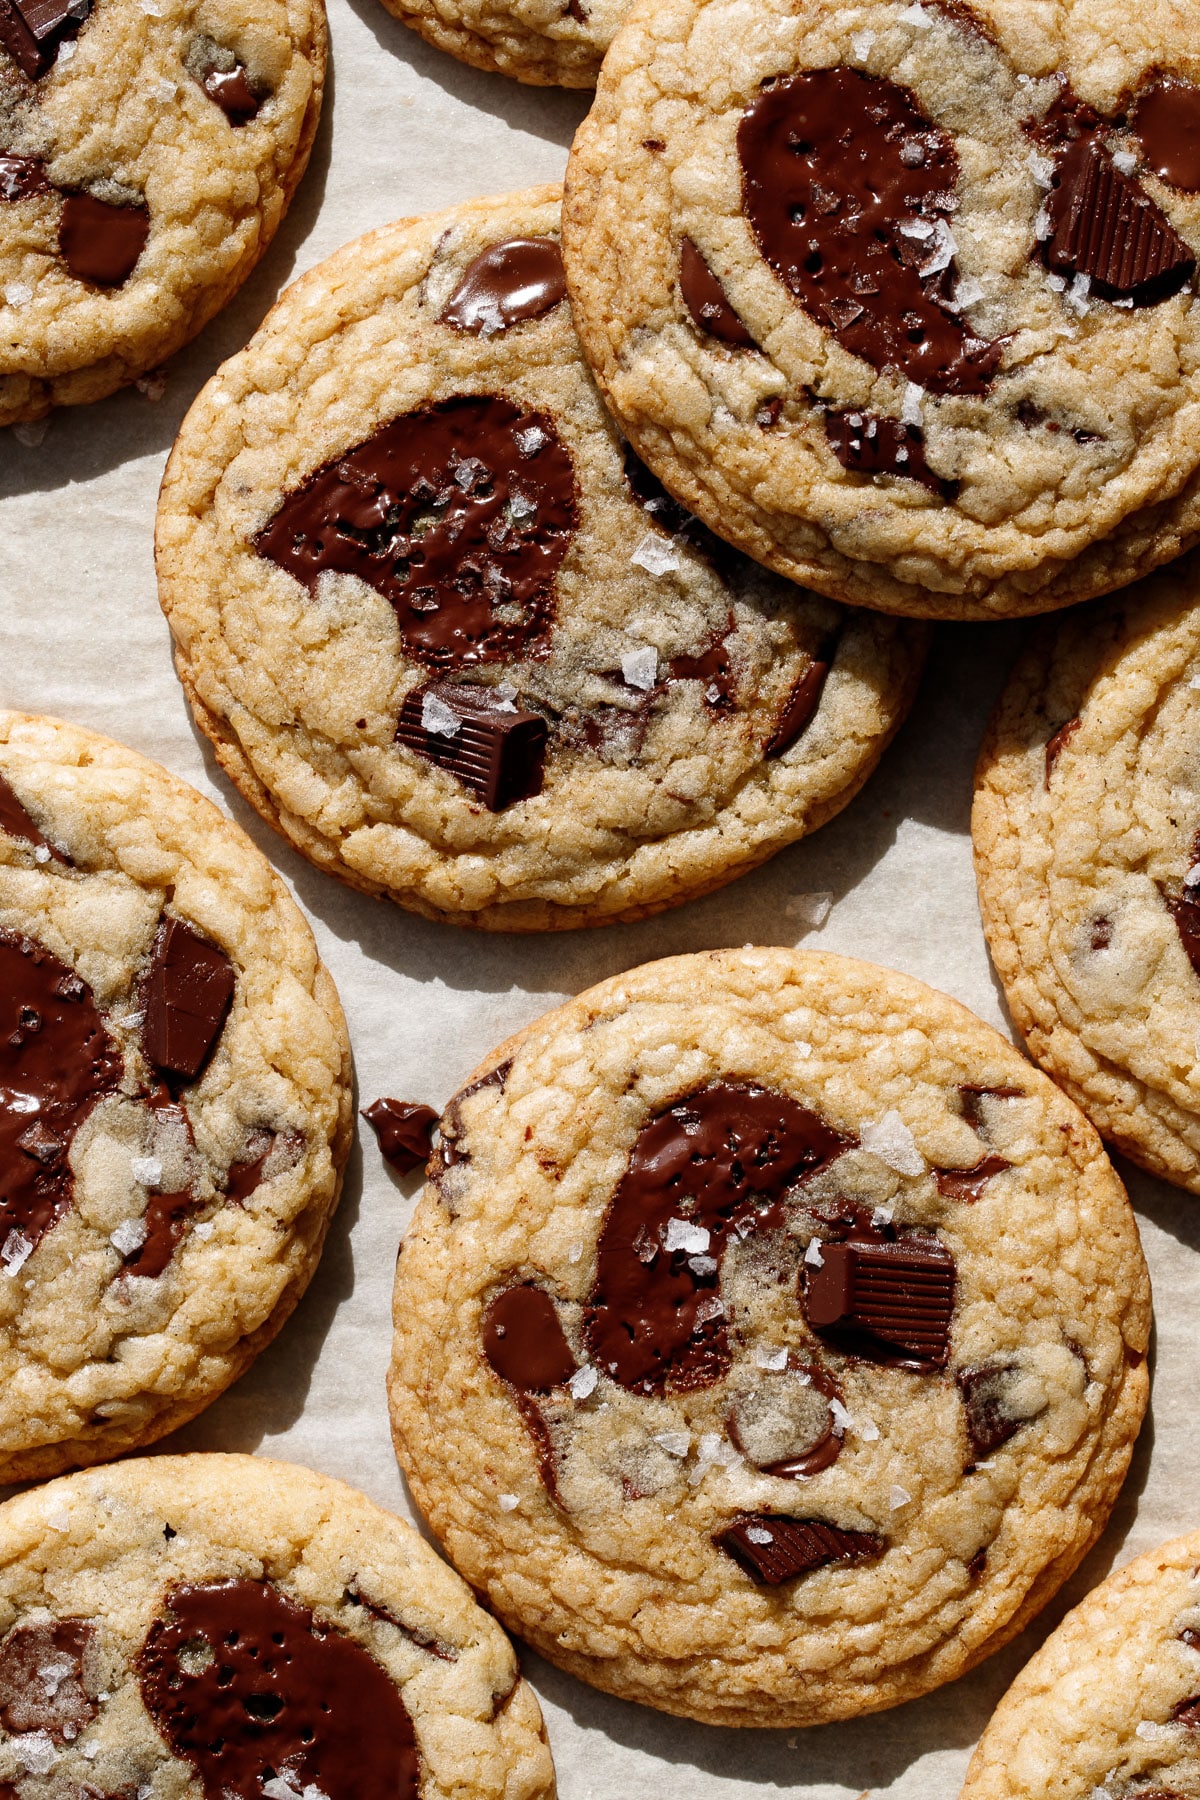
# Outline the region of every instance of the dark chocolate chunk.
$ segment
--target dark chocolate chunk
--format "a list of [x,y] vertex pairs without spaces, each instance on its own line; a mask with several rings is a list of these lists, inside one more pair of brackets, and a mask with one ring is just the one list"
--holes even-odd
[[694,322],[700,330],[734,347],[754,349],[758,346],[731,305],[723,287],[690,237],[684,236],[681,245],[680,270],[679,280],[681,296]]
[[925,455],[923,429],[888,416],[859,411],[832,411],[825,414],[825,436],[837,460],[849,471],[868,476],[888,474],[911,479],[944,499],[952,500],[958,492],[958,483],[938,476],[929,468]]
[[726,580],[744,559],[707,528],[679,502],[674,499],[632,449],[626,446],[624,476],[631,495],[656,524],[669,536],[678,539],[704,556],[719,576]]
[[814,717],[819,706],[830,665],[828,660],[819,658],[813,661],[794,685],[778,719],[771,737],[764,749],[764,757],[769,759],[782,755],[800,736]]
[[736,701],[736,676],[727,644],[737,628],[731,612],[724,630],[716,632],[700,652],[694,655],[682,654],[670,658],[667,663],[668,681],[698,680],[704,685],[704,701],[714,712],[729,710]]
[[124,1069],[119,1047],[106,1030],[88,986],[70,968],[35,941],[0,929],[0,1255],[10,1266],[38,1242],[68,1209],[74,1185],[68,1156],[75,1133],[99,1100],[118,1089]]
[[1166,897],[1166,903],[1174,919],[1182,946],[1194,970],[1200,975],[1200,891],[1185,887],[1178,897]]
[[65,864],[68,860],[61,851],[47,840],[33,820],[6,778],[0,775],[0,829],[10,836],[30,843],[36,848],[48,849],[52,859]]
[[[489,811],[498,812],[511,804],[536,796],[542,790],[548,727],[543,717],[505,704],[491,689],[438,683],[410,693],[403,703],[394,740],[453,775],[482,800]],[[433,729],[424,723],[428,696],[460,721],[454,733]]]
[[167,1268],[186,1229],[189,1217],[203,1204],[189,1189],[174,1193],[153,1193],[149,1197],[143,1218],[146,1234],[141,1246],[123,1255],[122,1273],[150,1279],[158,1277]]
[[960,167],[951,138],[922,115],[911,92],[885,78],[837,67],[801,73],[770,84],[745,111],[738,130],[744,206],[761,253],[806,311],[847,350],[877,369],[894,369],[934,393],[980,394],[989,389],[1003,346],[979,341],[949,302],[958,278],[948,229]]
[[231,70],[222,70],[212,66],[204,73],[200,84],[207,95],[224,113],[234,127],[240,127],[255,118],[262,103],[252,88],[246,69],[238,62]]
[[177,917],[164,917],[158,928],[141,997],[144,1010],[142,1045],[147,1058],[158,1070],[191,1080],[201,1072],[220,1034],[233,999],[236,982],[234,966],[225,952]]
[[934,1169],[934,1175],[938,1190],[943,1197],[970,1204],[979,1200],[988,1181],[1011,1166],[1007,1159],[993,1154],[982,1157],[975,1165],[965,1169]]
[[1196,1694],[1181,1701],[1172,1710],[1172,1720],[1186,1727],[1193,1728],[1200,1726],[1200,1694]]
[[258,1128],[250,1133],[244,1156],[230,1165],[226,1178],[226,1198],[230,1204],[241,1207],[262,1182],[264,1166],[276,1144],[276,1134],[264,1128]]
[[36,80],[50,68],[64,39],[75,36],[91,10],[91,0],[0,0],[0,42],[29,80]]
[[383,424],[371,437],[321,467],[290,494],[253,540],[256,549],[314,592],[322,570],[354,574],[376,588],[397,611],[404,647],[411,656],[442,669],[546,654],[556,606],[555,578],[578,522],[573,463],[547,414],[526,412],[499,396],[471,395],[426,407]]
[[1064,723],[1048,740],[1045,749],[1045,783],[1048,792],[1050,777],[1059,756],[1081,726],[1082,721],[1079,716],[1075,716]]
[[418,1800],[419,1761],[412,1721],[395,1681],[364,1647],[264,1581],[235,1580],[177,1587],[166,1594],[164,1614],[151,1626],[136,1663],[143,1701],[172,1752],[195,1769],[208,1800],[261,1796],[263,1784],[284,1774],[298,1792],[313,1785],[329,1800]]
[[855,1355],[925,1371],[942,1368],[948,1356],[955,1287],[955,1263],[950,1253],[936,1237],[915,1235],[892,1243],[855,1237],[821,1246],[822,1264],[805,1264],[803,1298],[809,1326]]
[[14,1626],[0,1646],[0,1720],[8,1733],[46,1732],[59,1746],[77,1735],[96,1715],[97,1705],[83,1685],[84,1659],[96,1629],[87,1619],[67,1618]]
[[1095,293],[1107,299],[1130,298],[1137,305],[1155,304],[1178,292],[1191,277],[1197,264],[1193,252],[1135,178],[1119,172],[1106,148],[1094,139],[1082,139],[1068,147],[1060,157],[1045,205],[1050,234],[1042,247],[1048,269],[1065,277],[1087,276]]
[[394,1627],[411,1641],[441,1661],[452,1663],[458,1660],[458,1652],[421,1630],[408,1625],[385,1605],[368,1597],[354,1584],[344,1590],[343,1599],[346,1603],[360,1606],[374,1617]]
[[59,248],[68,269],[78,280],[99,286],[120,286],[128,279],[139,259],[149,235],[150,215],[145,206],[112,205],[86,193],[68,193],[64,199],[59,230]]
[[1139,96],[1130,121],[1132,131],[1139,141],[1147,164],[1161,180],[1185,192],[1200,192],[1200,86],[1172,76],[1165,76]]
[[45,172],[45,165],[41,158],[21,156],[6,152],[0,152],[0,202],[15,202],[54,192]]
[[462,332],[488,335],[519,322],[542,316],[564,301],[566,291],[560,246],[554,238],[513,238],[489,246],[469,263],[459,284],[440,316],[440,322]]
[[981,1084],[959,1084],[958,1089],[963,1117],[973,1129],[985,1135],[986,1119],[982,1104],[985,1099],[998,1099],[1002,1100],[1025,1098],[1024,1091],[1010,1087]]
[[361,1111],[376,1134],[382,1154],[392,1167],[404,1174],[427,1162],[432,1152],[432,1136],[440,1118],[437,1111],[428,1105],[404,1102],[391,1098],[380,1098]]
[[470,1152],[464,1144],[465,1130],[461,1110],[463,1103],[478,1093],[493,1087],[503,1094],[512,1062],[508,1059],[457,1092],[451,1099],[441,1117],[438,1144],[435,1161],[434,1178],[470,1160]]
[[540,1287],[528,1284],[506,1288],[490,1302],[484,1314],[482,1336],[484,1354],[498,1376],[522,1393],[545,1393],[571,1379],[577,1368],[576,1359],[566,1340],[551,1296]]
[[[806,1175],[837,1158],[851,1142],[791,1097],[755,1086],[717,1082],[672,1105],[642,1127],[610,1205],[598,1240],[596,1280],[585,1309],[585,1337],[592,1360],[626,1389],[649,1394],[708,1386],[729,1367],[728,1337],[719,1291],[721,1263],[730,1241],[783,1223],[782,1196]],[[666,1248],[668,1235],[678,1239],[680,1223],[701,1234],[706,1248]]]
[[1023,131],[1034,141],[1048,148],[1058,148],[1094,132],[1102,123],[1100,114],[1077,95],[1068,80],[1062,74],[1054,77],[1058,85],[1054,99],[1042,115],[1023,121]]
[[881,1557],[886,1547],[884,1539],[874,1533],[845,1529],[818,1519],[794,1519],[781,1515],[743,1514],[713,1538],[715,1544],[738,1563],[755,1581],[771,1587],[829,1563],[855,1564]]
[[964,1368],[957,1371],[955,1378],[963,1400],[966,1426],[974,1463],[983,1461],[1012,1437],[1029,1419],[1015,1416],[1005,1408],[1006,1390],[1018,1372],[1016,1364],[1006,1363],[987,1367]]

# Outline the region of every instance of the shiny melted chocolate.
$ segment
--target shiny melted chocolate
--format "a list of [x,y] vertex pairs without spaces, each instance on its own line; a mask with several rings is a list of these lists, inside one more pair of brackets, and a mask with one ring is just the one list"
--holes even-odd
[[567,1343],[551,1295],[531,1283],[505,1289],[488,1304],[483,1321],[483,1350],[494,1372],[521,1393],[546,1393],[569,1380],[576,1371],[576,1359]]
[[73,1137],[98,1101],[119,1089],[124,1063],[118,1046],[106,1030],[87,983],[36,941],[0,929],[0,1254],[10,1260],[24,1243],[34,1248],[69,1207],[74,1183],[68,1159]]
[[395,608],[405,649],[412,656],[441,670],[546,654],[556,606],[555,577],[579,521],[572,461],[547,414],[525,412],[501,396],[465,395],[403,415],[380,427],[370,438],[322,466],[291,494],[253,540],[256,549],[314,592],[325,569],[355,575],[377,589]]
[[1140,96],[1132,113],[1130,124],[1150,168],[1160,179],[1184,192],[1200,192],[1200,86],[1172,76],[1165,76]]
[[700,330],[733,347],[757,349],[757,344],[732,306],[722,284],[710,268],[691,238],[684,236],[681,245],[679,284],[682,298],[694,322]]
[[[598,1243],[596,1280],[585,1309],[585,1339],[593,1361],[627,1390],[651,1394],[709,1386],[726,1372],[730,1358],[726,1325],[719,1297],[721,1263],[730,1241],[783,1223],[782,1196],[802,1178],[842,1154],[852,1143],[790,1097],[755,1086],[718,1081],[668,1108],[642,1128],[608,1210]],[[665,1249],[668,1224],[674,1218],[709,1234],[705,1252]]]
[[46,175],[44,162],[39,157],[27,157],[0,151],[0,202],[13,203],[54,192]]
[[439,318],[441,323],[464,333],[490,335],[525,320],[542,316],[564,301],[566,291],[561,252],[557,241],[546,237],[512,238],[490,246],[473,259]]
[[195,1768],[208,1800],[261,1800],[263,1783],[283,1776],[298,1793],[313,1785],[329,1800],[417,1800],[420,1765],[412,1720],[393,1680],[367,1650],[264,1581],[236,1580],[176,1587],[165,1596],[165,1612],[151,1627],[138,1658],[137,1671],[144,1703],[172,1752]]
[[925,273],[948,229],[960,165],[951,138],[921,113],[911,92],[887,79],[836,66],[772,81],[745,111],[738,130],[738,149],[743,175],[743,206],[763,256],[808,313],[846,349],[878,370],[893,369],[936,394],[982,394],[992,384],[1003,346],[978,340],[949,303],[958,279],[954,261]]
[[122,285],[132,273],[145,247],[150,232],[150,214],[144,205],[113,205],[86,193],[68,193],[64,198],[59,231],[59,248],[67,268],[78,280],[95,286],[114,287]]
[[29,80],[37,80],[52,67],[62,42],[76,35],[91,11],[92,0],[0,0],[0,42]]

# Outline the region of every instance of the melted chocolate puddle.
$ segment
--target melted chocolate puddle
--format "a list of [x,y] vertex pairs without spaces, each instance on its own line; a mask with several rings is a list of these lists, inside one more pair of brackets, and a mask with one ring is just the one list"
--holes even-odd
[[567,296],[560,247],[555,240],[543,237],[509,239],[489,246],[469,263],[457,288],[440,316],[440,322],[462,332],[487,335],[548,313]]
[[1139,141],[1148,166],[1161,180],[1187,193],[1200,192],[1200,87],[1173,76],[1165,76],[1140,96],[1131,116],[1131,129]]

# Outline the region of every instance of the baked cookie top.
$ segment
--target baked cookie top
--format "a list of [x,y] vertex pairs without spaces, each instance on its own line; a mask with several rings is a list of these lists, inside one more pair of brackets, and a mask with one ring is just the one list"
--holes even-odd
[[1196,759],[1194,717],[1200,674],[1200,618],[1196,606],[1196,562],[1190,558],[1179,567],[1039,631],[1014,669],[981,748],[972,823],[985,932],[1013,1014],[1034,1056],[1071,1093],[1101,1132],[1132,1158],[1167,1179],[1200,1193],[1200,768]]
[[579,351],[561,277],[558,192],[543,188],[388,227],[354,243],[290,288],[246,350],[222,366],[187,416],[164,479],[157,534],[160,593],[176,642],[179,674],[225,768],[254,805],[320,867],[428,915],[492,928],[543,929],[642,915],[720,885],[825,820],[856,792],[906,711],[926,646],[921,629],[841,609],[733,553],[668,497],[611,426]]
[[473,66],[498,71],[528,84],[586,88],[594,85],[605,51],[628,8],[629,0],[383,0],[386,9],[438,48]]
[[54,1792],[281,1800],[319,1793],[335,1800],[553,1800],[554,1778],[537,1702],[521,1675],[512,1647],[462,1583],[408,1525],[341,1483],[294,1466],[246,1456],[191,1455],[135,1461],[57,1481],[0,1507],[0,1777],[15,1800],[35,1800]]
[[146,1444],[193,1416],[240,1374],[286,1319],[314,1271],[335,1202],[351,1134],[348,1039],[338,998],[299,910],[252,842],[196,792],[129,749],[60,721],[0,713],[0,1330],[0,1481],[36,1478]]
[[1126,1469],[1147,1396],[1148,1283],[1131,1211],[1094,1132],[1067,1099],[1004,1040],[953,1001],[902,975],[834,956],[750,949],[661,961],[602,984],[528,1028],[451,1101],[397,1273],[390,1396],[397,1451],[419,1505],[453,1561],[513,1629],[585,1681],[669,1711],[724,1724],[812,1724],[889,1706],[950,1680],[1015,1633],[1060,1584],[1101,1530]]
[[1022,1671],[1001,1702],[972,1758],[960,1800],[1018,1800],[1034,1794],[1047,1800],[1194,1800],[1200,1791],[1200,1533],[1178,1538],[1140,1557],[1099,1585],[1072,1611]]
[[5,0],[0,9],[0,425],[41,416],[54,405],[96,400],[167,357],[199,330],[245,278],[270,241],[307,161],[320,110],[327,50],[322,0],[95,0]]
[[1193,304],[1200,225],[1200,162],[1190,150],[1200,121],[1200,62],[1188,19],[1170,0],[1151,0],[1134,21],[1107,0],[1067,0],[1050,11],[1019,0],[765,2],[749,19],[739,0],[647,0],[619,30],[568,166],[563,245],[580,338],[606,397],[644,460],[699,516],[763,562],[840,599],[921,616],[986,617],[1037,612],[1107,590],[1174,554],[1197,530],[1196,468],[1200,458],[1200,311]]

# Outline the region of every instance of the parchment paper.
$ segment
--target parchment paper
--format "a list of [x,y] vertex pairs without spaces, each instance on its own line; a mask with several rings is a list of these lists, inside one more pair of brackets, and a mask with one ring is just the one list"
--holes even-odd
[[[898,967],[947,991],[1007,1031],[979,922],[968,840],[972,762],[989,708],[1019,640],[1015,627],[947,627],[941,632],[912,718],[866,790],[834,823],[728,890],[639,926],[511,940],[431,925],[347,890],[301,861],[234,794],[196,732],[175,679],[152,571],[152,531],[157,487],[174,432],[199,385],[249,336],[283,285],[346,241],[377,224],[482,194],[558,179],[587,96],[532,89],[467,69],[423,44],[370,0],[329,0],[332,76],[313,162],[277,241],[243,293],[174,364],[158,402],[134,391],[53,417],[40,444],[0,432],[0,701],[90,725],[147,753],[218,800],[251,834],[293,887],[339,986],[354,1044],[360,1104],[386,1093],[441,1105],[496,1042],[565,997],[616,971],[663,954],[748,942],[823,946]],[[1200,1311],[1200,1204],[1125,1167],[1154,1280],[1157,1326],[1154,1398],[1125,1489],[1105,1537],[1065,1592],[1020,1641],[957,1684],[895,1712],[808,1732],[737,1732],[701,1727],[603,1697],[527,1654],[526,1668],[543,1701],[564,1800],[627,1800],[653,1791],[678,1800],[760,1800],[783,1789],[813,1799],[948,1800],[957,1793],[971,1748],[1004,1688],[1064,1609],[1115,1565],[1200,1521],[1195,1485],[1194,1338]],[[393,1260],[420,1178],[394,1179],[369,1134],[353,1156],[321,1271],[284,1334],[235,1388],[163,1448],[259,1451],[329,1471],[411,1517],[412,1510],[392,1456],[384,1402]],[[826,890],[835,900],[824,928],[805,931],[790,898]]]

